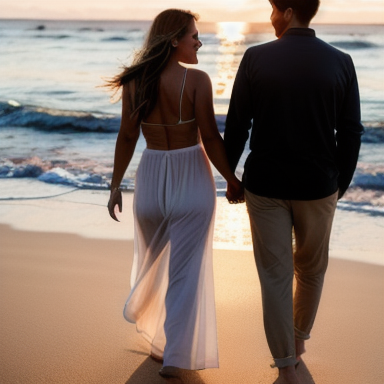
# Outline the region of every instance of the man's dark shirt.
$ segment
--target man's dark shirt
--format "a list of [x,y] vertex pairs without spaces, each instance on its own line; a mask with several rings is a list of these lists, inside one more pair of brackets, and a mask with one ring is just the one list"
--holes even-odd
[[360,104],[358,86],[354,66],[350,56],[334,48],[316,37],[314,30],[307,28],[291,28],[278,40],[250,48],[245,52],[236,77],[227,118],[224,139],[226,150],[231,168],[235,170],[251,130],[250,147],[251,151],[245,163],[243,181],[246,189],[257,195],[273,198],[296,200],[310,200],[324,198],[336,192],[338,187],[343,194],[351,182],[357,162],[363,128],[360,121]]

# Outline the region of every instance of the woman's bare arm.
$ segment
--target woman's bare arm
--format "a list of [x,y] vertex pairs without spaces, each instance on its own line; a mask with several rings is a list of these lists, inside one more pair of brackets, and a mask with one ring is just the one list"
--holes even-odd
[[196,77],[193,84],[196,84],[195,97],[195,113],[196,119],[204,146],[209,159],[220,173],[226,180],[229,186],[228,200],[238,200],[243,201],[243,189],[241,183],[230,169],[226,155],[223,140],[218,130],[215,118],[213,106],[213,98],[211,81],[206,73],[194,70],[192,75]]
[[118,205],[120,213],[122,210],[122,202],[121,193],[118,187],[119,187],[125,172],[132,158],[140,132],[140,123],[137,118],[137,114],[132,118],[129,97],[130,97],[128,84],[123,86],[122,105],[122,115],[120,129],[117,138],[115,150],[113,174],[111,184],[111,193],[108,208],[110,215],[114,220],[118,221],[114,211],[116,205]]

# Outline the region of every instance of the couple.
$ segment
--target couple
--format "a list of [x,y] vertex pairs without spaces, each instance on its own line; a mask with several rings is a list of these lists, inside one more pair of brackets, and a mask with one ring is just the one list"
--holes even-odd
[[[164,362],[159,374],[166,378],[178,377],[180,368],[193,370],[218,367],[218,360],[212,262],[212,239],[216,192],[208,158],[227,181],[227,198],[230,203],[246,202],[250,218],[256,263],[261,284],[266,337],[279,375],[276,384],[299,384],[295,368],[305,350],[304,343],[310,336],[320,298],[328,256],[328,245],[336,202],[346,191],[356,166],[362,132],[357,81],[351,58],[321,41],[308,26],[318,7],[318,0],[272,0],[271,20],[278,40],[247,49],[237,73],[227,118],[224,141],[217,130],[213,108],[211,81],[203,71],[183,68],[179,63],[197,64],[196,54],[201,45],[196,27],[197,15],[183,10],[166,10],[155,18],[144,46],[131,65],[109,82],[111,89],[122,89],[122,121],[116,144],[114,167],[108,210],[116,221],[115,208],[122,209],[122,198],[119,186],[133,154],[141,129],[147,144],[137,171],[134,201],[135,247],[131,279],[131,291],[123,314],[151,344],[151,357]],[[251,127],[250,154],[246,161],[242,184],[233,173],[245,146]],[[293,298],[292,286],[294,274],[298,285]],[[295,251],[292,250],[292,228],[295,236]]]

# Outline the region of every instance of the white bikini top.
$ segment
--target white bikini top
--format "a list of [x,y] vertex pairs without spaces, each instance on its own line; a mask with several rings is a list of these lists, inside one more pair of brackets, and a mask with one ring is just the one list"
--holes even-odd
[[188,123],[195,121],[195,118],[189,120],[183,121],[182,122],[181,116],[181,112],[182,100],[185,84],[187,72],[187,68],[186,67],[183,79],[180,97],[179,106],[179,121],[175,124],[166,124],[150,123],[142,121],[142,124],[153,126],[175,126]]

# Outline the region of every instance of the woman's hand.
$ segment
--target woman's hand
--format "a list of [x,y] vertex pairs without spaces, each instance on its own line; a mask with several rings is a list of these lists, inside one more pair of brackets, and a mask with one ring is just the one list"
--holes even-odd
[[231,204],[244,203],[244,188],[242,184],[239,180],[236,179],[236,181],[232,183],[227,183],[227,188],[226,197],[229,203]]
[[115,220],[119,222],[118,218],[116,216],[115,211],[115,207],[117,204],[120,214],[122,211],[122,196],[121,191],[119,188],[115,188],[111,190],[110,198],[108,204],[108,210],[111,217]]

